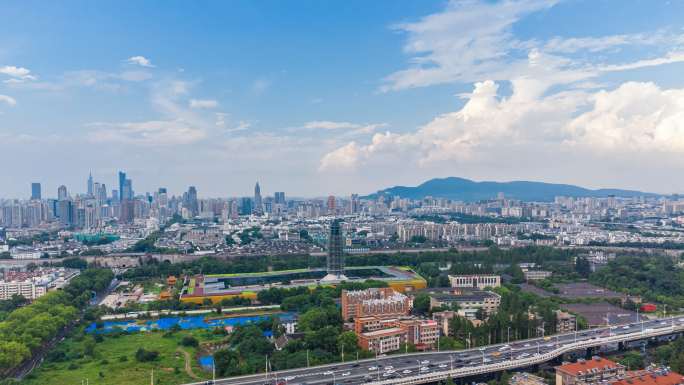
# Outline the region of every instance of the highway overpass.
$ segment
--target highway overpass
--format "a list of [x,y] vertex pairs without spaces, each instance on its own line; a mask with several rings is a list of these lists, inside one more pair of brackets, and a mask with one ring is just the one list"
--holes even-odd
[[[363,384],[367,375],[371,377],[377,385],[431,383],[450,377],[458,379],[506,370],[511,371],[517,368],[535,365],[555,359],[567,353],[582,349],[592,350],[601,345],[624,343],[684,332],[684,319],[667,318],[654,321],[645,321],[631,325],[614,325],[614,330],[607,327],[551,336],[548,340],[541,338],[518,341],[506,347],[507,344],[492,345],[480,348],[452,351],[432,351],[423,353],[399,354],[357,361],[352,360],[341,363],[258,374],[254,375],[217,379],[215,383],[222,385],[274,385],[278,382],[286,382],[286,385],[324,385],[329,382],[337,384],[352,385]],[[383,376],[390,365],[397,378],[387,379]],[[513,349],[517,350],[511,359],[505,358],[505,354]],[[456,360],[462,360],[462,368],[451,367],[458,364]],[[384,366],[374,370],[369,369],[377,363]],[[204,384],[204,382],[197,382],[192,385]],[[427,371],[420,371],[425,367],[429,367]],[[359,367],[352,367],[357,362]],[[600,334],[603,330],[608,334]]]

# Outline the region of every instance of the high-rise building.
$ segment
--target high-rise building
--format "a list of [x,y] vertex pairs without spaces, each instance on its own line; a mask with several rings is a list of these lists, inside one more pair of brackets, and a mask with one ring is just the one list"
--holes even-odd
[[503,200],[505,199],[505,195],[504,192],[499,192],[498,195],[498,199]]
[[31,200],[41,200],[41,184],[39,183],[32,183],[32,191]]
[[336,209],[335,204],[335,196],[330,195],[328,199],[328,210],[330,213],[334,213]]
[[58,189],[58,199],[59,201],[68,199],[67,198],[67,190],[65,186],[63,185],[61,185]]
[[121,212],[120,217],[120,221],[129,223],[134,222],[134,202],[131,201],[127,199],[125,199],[121,201],[121,205],[120,210]]
[[262,198],[260,192],[260,187],[257,181],[255,188],[254,201],[254,213],[257,214],[261,214],[262,212]]
[[251,215],[252,213],[252,199],[248,197],[243,197],[242,202],[242,214],[245,215]]
[[73,223],[73,213],[72,202],[67,199],[62,199],[57,202],[57,216],[59,217],[59,221],[61,225],[65,225],[67,226]]
[[90,172],[89,177],[87,183],[87,194],[89,197],[93,195],[93,180],[92,175]]
[[195,186],[190,186],[187,193],[187,197],[184,203],[184,205],[188,212],[189,217],[193,218],[199,214],[199,208],[197,198],[197,194]]
[[124,192],[123,186],[126,179],[126,174],[122,172],[119,172],[119,190],[120,194],[119,199],[120,202],[123,198],[123,190]]
[[360,207],[360,203],[358,194],[352,194],[351,197],[350,206],[350,210],[351,214],[354,214],[362,212],[361,211]]
[[275,202],[273,203],[277,204],[280,204],[285,205],[285,193],[283,192],[276,192],[274,198]]
[[323,280],[336,280],[347,279],[344,276],[344,271],[345,263],[342,236],[342,232],[340,223],[337,219],[332,222],[330,227],[327,262],[327,270],[328,274]]

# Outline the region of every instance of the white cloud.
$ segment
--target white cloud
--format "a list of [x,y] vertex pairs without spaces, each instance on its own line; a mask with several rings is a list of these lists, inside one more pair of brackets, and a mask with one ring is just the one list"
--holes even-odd
[[137,123],[133,123],[129,122],[117,124],[96,123],[91,125],[105,128],[89,134],[88,139],[95,143],[119,143],[151,147],[186,145],[202,140],[206,138],[206,133],[194,127],[188,122],[179,119],[168,121],[152,121]]
[[30,75],[30,70],[13,66],[5,66],[0,68],[0,74],[4,74],[8,75],[12,77],[12,79],[6,80],[5,83],[16,82],[22,82],[27,79],[32,80],[37,80],[36,76]]
[[361,126],[358,124],[354,124],[346,122],[319,121],[318,121],[312,121],[306,123],[302,126],[294,128],[289,128],[288,131],[303,130],[310,130],[321,129],[332,130],[344,128],[356,128]]
[[0,101],[4,101],[10,105],[16,105],[17,103],[15,99],[9,96],[5,95],[0,95]]
[[321,98],[315,98],[311,100],[311,104],[317,104],[323,102],[323,99]]
[[138,65],[146,67],[155,67],[157,66],[151,64],[151,61],[142,56],[135,56],[128,59],[124,60],[125,63],[133,65]]
[[632,63],[621,65],[604,65],[598,68],[603,71],[615,71],[633,69],[644,67],[655,66],[665,64],[669,64],[679,62],[684,62],[684,52],[672,52],[667,55],[667,57],[646,60],[642,60]]
[[246,130],[252,126],[252,124],[253,123],[249,122],[240,121],[239,123],[238,121],[238,126],[234,128],[226,130],[226,132],[230,132],[241,131]]
[[218,102],[214,100],[191,99],[190,102],[190,107],[193,108],[213,108],[218,106]]

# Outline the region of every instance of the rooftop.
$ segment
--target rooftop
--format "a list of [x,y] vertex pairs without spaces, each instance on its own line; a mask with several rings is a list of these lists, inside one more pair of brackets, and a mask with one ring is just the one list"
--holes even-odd
[[402,328],[390,328],[386,329],[383,329],[375,331],[363,333],[359,333],[358,332],[359,336],[363,336],[367,338],[374,338],[383,336],[387,336],[399,333],[406,332],[406,329]]
[[592,304],[562,304],[562,309],[570,310],[579,314],[585,318],[590,326],[593,325],[603,325],[607,323],[603,318],[607,318],[609,324],[613,324],[637,322],[637,314],[606,303],[594,303]]
[[575,375],[580,375],[580,371],[585,374],[595,369],[599,371],[607,370],[603,367],[608,367],[608,369],[612,369],[617,368],[619,364],[604,358],[598,358],[585,361],[581,360],[576,363],[555,367],[558,372],[558,370]]

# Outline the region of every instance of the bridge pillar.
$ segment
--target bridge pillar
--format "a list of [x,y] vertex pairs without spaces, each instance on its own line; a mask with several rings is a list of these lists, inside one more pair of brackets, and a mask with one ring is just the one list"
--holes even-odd
[[625,350],[625,343],[621,342],[618,342],[618,350],[623,351]]
[[586,357],[587,359],[591,359],[591,357],[595,355],[596,349],[595,347],[590,347],[586,349]]
[[625,341],[624,344],[625,350],[629,350],[630,346],[630,341]]

